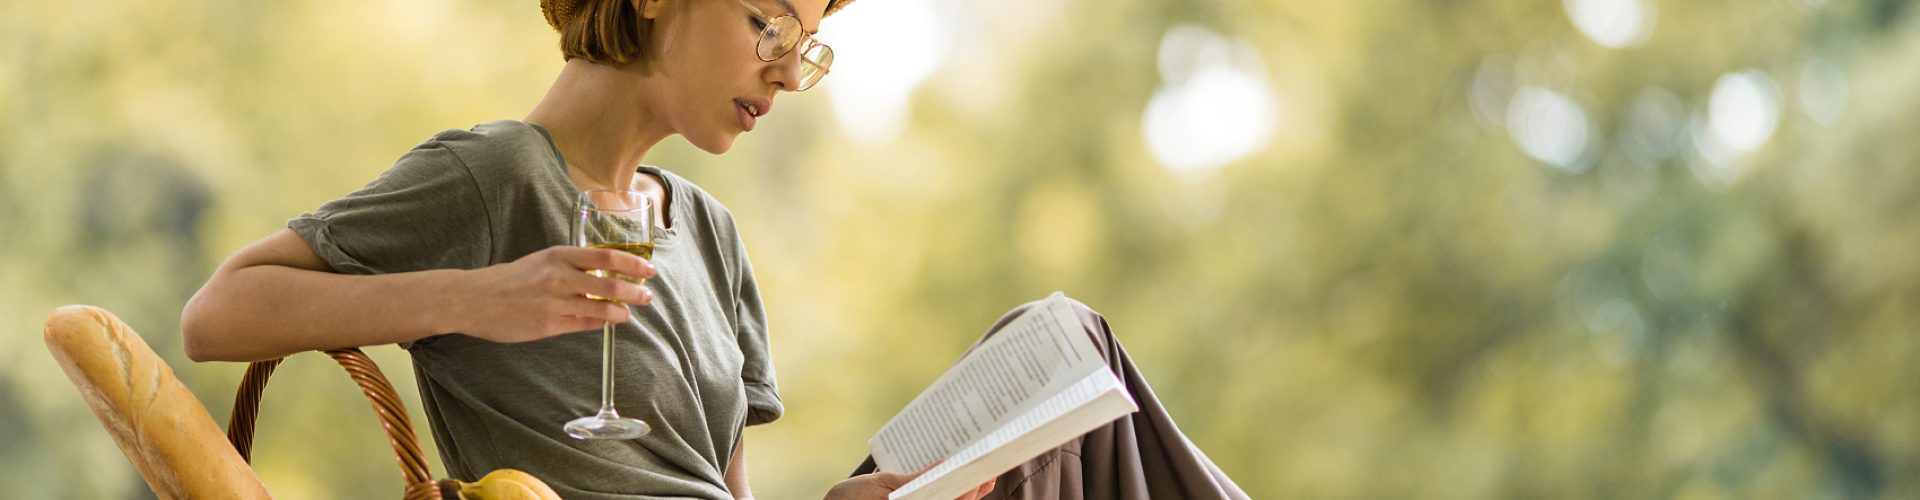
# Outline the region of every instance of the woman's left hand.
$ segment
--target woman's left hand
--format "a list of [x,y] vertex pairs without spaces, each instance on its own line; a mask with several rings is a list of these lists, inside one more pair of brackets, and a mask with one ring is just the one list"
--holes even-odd
[[[931,465],[926,469],[912,473],[895,473],[879,471],[872,473],[855,476],[842,481],[834,486],[826,495],[826,500],[885,500],[894,491],[933,467]],[[995,488],[997,482],[995,478],[960,496],[958,500],[978,500],[983,498]]]

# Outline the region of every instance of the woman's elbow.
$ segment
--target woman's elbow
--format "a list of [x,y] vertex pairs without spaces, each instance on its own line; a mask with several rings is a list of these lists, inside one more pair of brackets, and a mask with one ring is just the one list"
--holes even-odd
[[272,306],[262,306],[258,292],[275,279],[273,274],[262,275],[263,267],[286,267],[316,271],[329,271],[329,266],[315,254],[298,235],[289,230],[282,230],[237,252],[220,265],[188,301],[181,314],[181,331],[184,349],[188,358],[196,362],[215,361],[256,361],[275,357],[275,347],[265,343],[271,341],[271,336],[263,336],[257,327]]
[[243,330],[232,316],[231,308],[223,307],[223,296],[209,290],[215,284],[211,283],[195,294],[182,311],[180,328],[183,348],[187,357],[194,362],[223,361],[255,361],[268,357],[261,353],[249,352],[250,343],[239,341]]
[[218,337],[219,330],[215,327],[213,319],[205,312],[206,292],[204,289],[189,300],[182,312],[180,329],[182,337],[182,344],[186,355],[190,360],[198,362],[230,360],[227,353],[222,353],[220,348],[224,343]]

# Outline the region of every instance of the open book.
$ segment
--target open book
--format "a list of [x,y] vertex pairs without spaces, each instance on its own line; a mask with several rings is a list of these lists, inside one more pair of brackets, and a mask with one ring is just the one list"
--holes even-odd
[[972,349],[887,424],[868,442],[878,469],[891,472],[914,472],[940,461],[938,465],[895,491],[889,498],[949,500],[1065,442],[1137,410],[1136,404],[1101,356],[1064,294],[1056,292],[1005,325],[1001,330]]

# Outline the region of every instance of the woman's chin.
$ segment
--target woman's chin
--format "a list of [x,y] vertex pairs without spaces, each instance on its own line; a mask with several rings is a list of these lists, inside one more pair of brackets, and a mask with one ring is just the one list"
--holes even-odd
[[740,134],[736,132],[722,132],[704,136],[696,140],[689,138],[689,142],[697,148],[714,155],[720,155],[729,151]]

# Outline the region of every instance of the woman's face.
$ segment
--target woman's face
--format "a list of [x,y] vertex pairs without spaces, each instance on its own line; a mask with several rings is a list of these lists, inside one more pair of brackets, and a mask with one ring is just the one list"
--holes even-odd
[[[648,78],[656,81],[647,100],[673,130],[701,149],[716,155],[728,151],[737,135],[750,130],[771,110],[777,92],[794,90],[801,80],[798,48],[771,62],[760,60],[756,50],[763,23],[737,0],[651,0],[667,3],[656,8],[650,40],[653,73]],[[795,15],[808,32],[817,32],[827,0],[746,0],[768,16]]]

